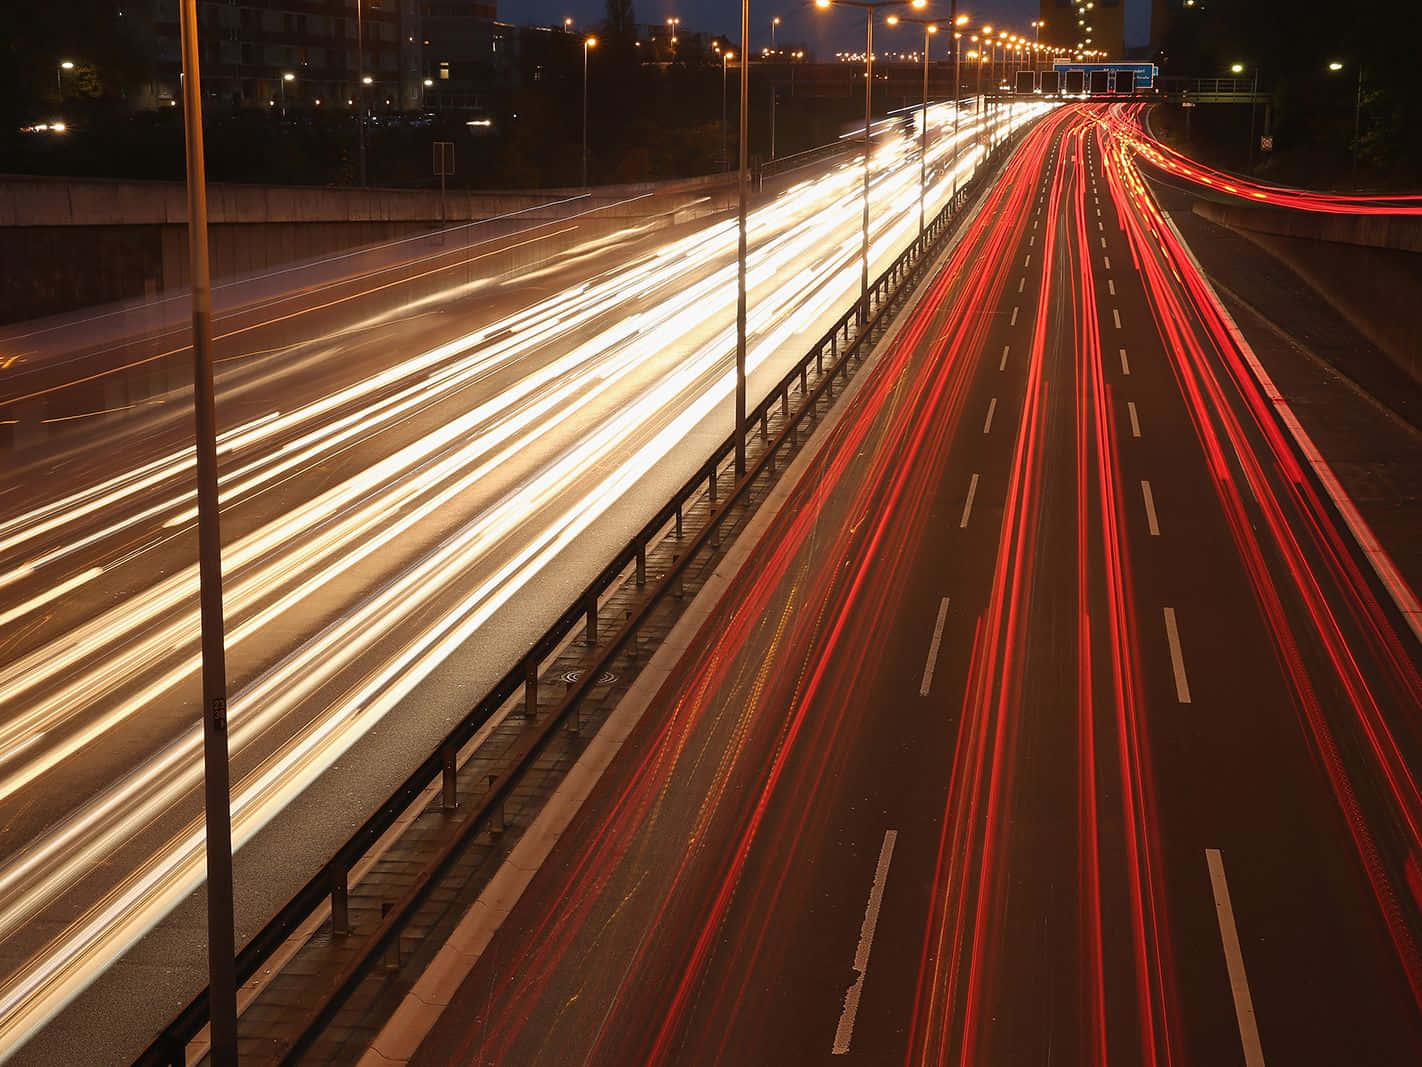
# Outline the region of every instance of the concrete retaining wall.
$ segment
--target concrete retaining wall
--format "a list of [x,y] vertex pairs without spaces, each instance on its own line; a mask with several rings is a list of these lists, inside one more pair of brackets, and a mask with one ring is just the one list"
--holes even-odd
[[[0,176],[0,274],[7,282],[0,290],[0,323],[23,321],[89,306],[146,297],[187,284],[186,194],[181,183],[85,180]],[[437,190],[336,189],[213,184],[209,188],[210,242],[214,278],[231,278],[345,250],[428,232],[439,227],[441,198]],[[699,211],[724,209],[733,191],[732,176],[716,175],[663,183],[647,183],[579,190],[497,193],[450,190],[445,201],[450,223],[495,219],[516,212],[521,223],[564,218],[594,209],[599,222],[657,219],[682,221]]]
[[1238,231],[1283,262],[1408,375],[1422,384],[1422,283],[1422,218],[1411,216],[1339,216],[1196,200],[1192,210],[1203,218]]

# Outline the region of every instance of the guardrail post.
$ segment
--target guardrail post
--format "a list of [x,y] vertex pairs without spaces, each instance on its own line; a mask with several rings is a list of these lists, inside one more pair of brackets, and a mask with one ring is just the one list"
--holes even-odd
[[636,555],[635,581],[637,586],[642,588],[646,583],[646,554],[645,545],[639,544],[637,548]]
[[782,412],[782,418],[788,418],[789,414],[789,406],[788,402],[789,390],[788,386],[781,392]]
[[331,922],[333,935],[349,935],[351,931],[349,915],[348,888],[348,869],[338,865],[331,868]]
[[768,440],[768,429],[767,412],[762,408],[760,423],[760,435],[762,442]]
[[586,643],[589,648],[597,645],[598,641],[598,604],[596,594],[589,599],[586,611]]
[[536,718],[538,697],[538,662],[531,657],[525,661],[525,716],[531,720]]
[[678,541],[683,539],[683,518],[681,504],[682,503],[678,502],[675,511],[675,537]]
[[457,807],[457,751],[453,745],[444,745],[441,751],[442,767],[442,806],[444,811],[454,811]]
[[[489,820],[489,830],[492,835],[500,834],[506,829],[505,812],[505,802],[501,799],[491,812]],[[489,790],[493,790],[498,775],[490,773],[487,777]]]
[[[384,953],[383,964],[387,970],[398,970],[401,963],[400,936],[397,930],[388,942]],[[387,917],[392,907],[391,902],[387,901],[381,901],[381,916],[383,920]]]
[[714,506],[717,502],[718,496],[718,472],[716,466],[713,464],[709,472],[708,485],[709,498],[710,504]]
[[808,392],[807,377],[807,366],[803,362],[800,367],[800,376],[799,374],[801,394],[802,398],[806,396]]

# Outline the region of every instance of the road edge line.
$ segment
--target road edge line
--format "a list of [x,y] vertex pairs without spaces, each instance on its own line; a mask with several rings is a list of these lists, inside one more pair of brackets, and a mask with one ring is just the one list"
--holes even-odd
[[1161,208],[1161,214],[1202,282],[1215,313],[1219,316],[1273,409],[1342,518],[1352,537],[1408,626],[1418,644],[1422,646],[1422,608],[1414,591],[1397,569],[1391,557],[1378,540],[1323,456],[1261,363],[1216,291],[1214,285],[1168,211]]

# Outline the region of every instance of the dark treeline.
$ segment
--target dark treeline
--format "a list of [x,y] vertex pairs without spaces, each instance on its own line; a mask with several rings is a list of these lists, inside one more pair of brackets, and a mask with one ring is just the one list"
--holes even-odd
[[[1321,0],[1200,0],[1200,4],[1182,9],[1166,42],[1168,74],[1228,75],[1232,64],[1242,64],[1249,79],[1258,68],[1260,87],[1273,92],[1275,150],[1272,156],[1256,152],[1256,167],[1262,172],[1277,171],[1280,179],[1304,184],[1415,187],[1422,181],[1422,67],[1416,56],[1422,9],[1414,0],[1364,0],[1354,4],[1325,3]],[[1194,133],[1235,164],[1247,164],[1248,118],[1221,108],[1199,110]],[[1361,108],[1357,107],[1360,70],[1362,74]],[[1341,70],[1330,71],[1329,63],[1341,63]],[[1354,139],[1355,107],[1359,133]]]

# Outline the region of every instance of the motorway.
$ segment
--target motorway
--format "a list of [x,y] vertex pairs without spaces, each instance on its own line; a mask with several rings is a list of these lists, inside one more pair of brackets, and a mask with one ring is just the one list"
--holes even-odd
[[476,962],[412,1063],[679,1063],[1390,1065],[1422,1061],[1422,823],[1419,640],[1401,609],[1412,593],[1361,553],[1325,478],[1310,470],[1276,401],[1142,180],[1121,113],[1071,104],[1037,124],[844,413],[625,744]]
[[[293,825],[282,856],[239,863],[239,925],[249,931],[289,896],[515,658],[728,431],[735,299],[734,219],[662,233],[602,233],[511,281],[481,276],[482,243],[422,252],[422,259],[306,284],[228,313],[218,324],[221,483],[235,840],[245,844],[315,782],[337,800]],[[88,432],[81,421],[6,468],[0,496],[0,1058],[24,1041],[200,884],[202,871],[195,548],[189,413],[177,398]],[[803,173],[751,214],[749,365],[753,399],[858,295],[861,168],[851,159]],[[62,404],[67,389],[91,399],[95,371],[148,365],[183,348],[166,326],[136,338],[96,338],[86,326],[73,346],[53,338],[10,372],[8,401]],[[919,191],[916,140],[898,119],[885,125],[873,155],[873,270],[892,259],[917,232]],[[934,109],[928,211],[936,211],[972,169],[982,124],[965,113],[955,153],[950,110]],[[81,1019],[84,1032],[142,1041],[194,992],[201,945],[189,944],[182,980],[148,996],[150,1019],[119,1011],[101,1028]],[[1037,106],[992,114],[993,134],[1047,109]],[[390,734],[358,760],[354,748],[380,726]],[[517,234],[492,241],[505,252]]]

